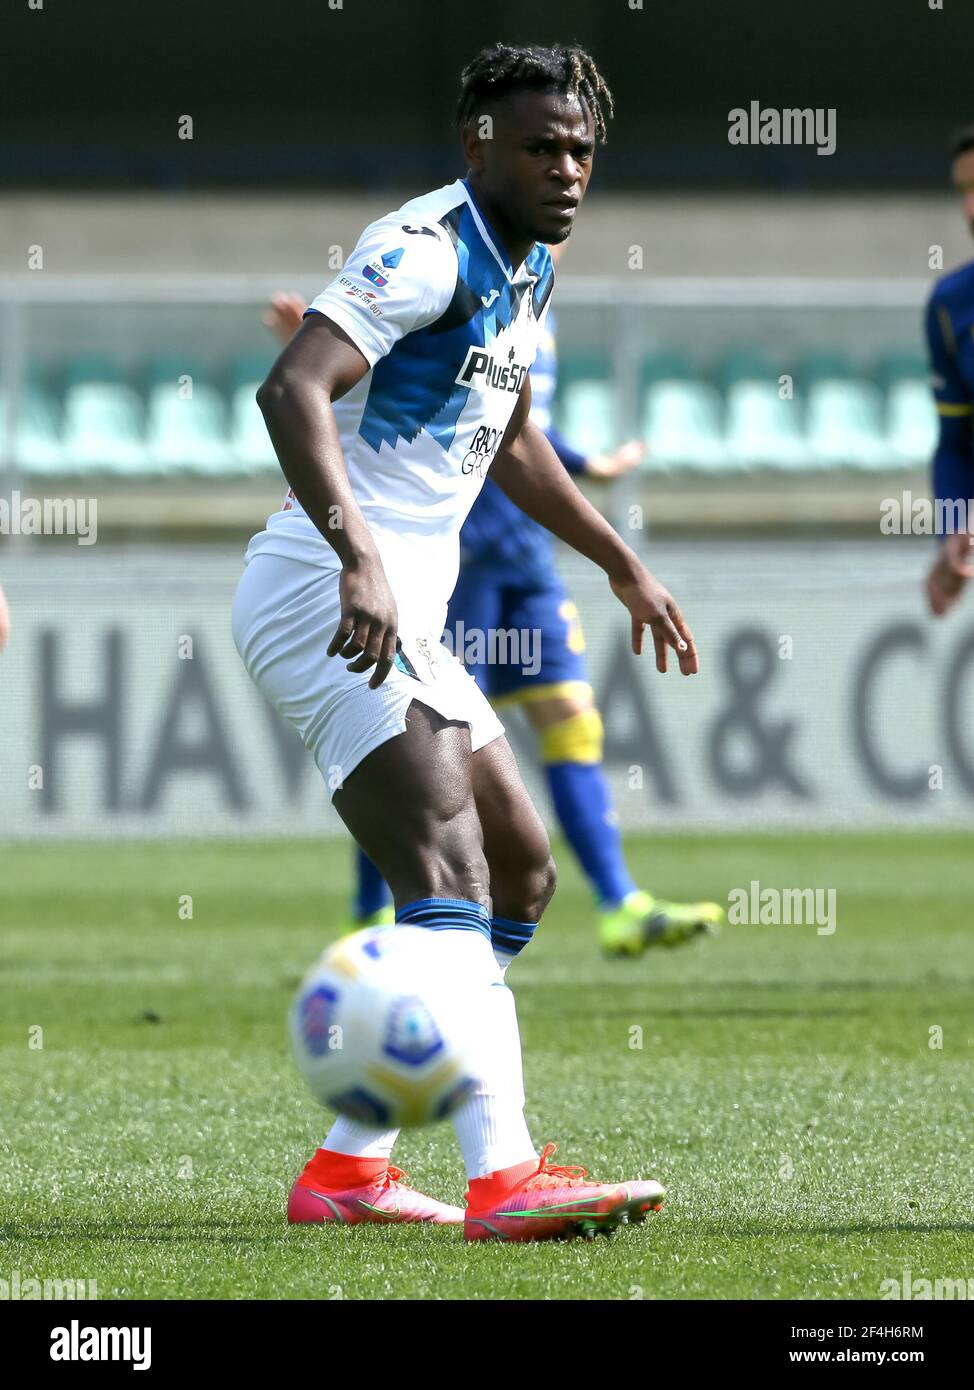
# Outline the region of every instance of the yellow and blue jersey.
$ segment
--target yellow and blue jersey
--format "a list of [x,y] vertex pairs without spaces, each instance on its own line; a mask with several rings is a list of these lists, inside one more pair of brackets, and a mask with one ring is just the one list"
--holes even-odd
[[932,466],[932,490],[937,501],[963,503],[965,508],[974,496],[974,261],[940,278],[935,285],[927,306],[926,331],[931,367],[931,381],[940,423],[940,432]]

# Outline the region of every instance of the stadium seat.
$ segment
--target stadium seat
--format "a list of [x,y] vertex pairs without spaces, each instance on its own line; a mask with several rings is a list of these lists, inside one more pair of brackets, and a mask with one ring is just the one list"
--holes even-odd
[[783,368],[762,354],[751,350],[740,350],[730,355],[723,364],[720,377],[725,393],[725,443],[730,463],[743,469],[754,467],[788,469],[804,466],[808,455],[803,432],[803,411],[796,397],[782,397],[779,381]]
[[[58,402],[44,384],[39,373],[29,371],[20,400],[14,448],[16,463],[26,474],[37,475],[62,472],[64,468],[64,453],[60,437]],[[9,405],[4,400],[0,428],[0,437],[5,438],[9,413]]]
[[261,413],[256,403],[256,393],[274,361],[274,351],[264,353],[251,353],[238,358],[232,363],[229,376],[230,386],[229,428],[228,441],[231,464],[235,471],[251,473],[278,469],[278,462]]
[[807,389],[806,436],[810,464],[817,467],[865,469],[888,466],[890,462],[883,423],[883,398],[879,387],[855,368],[849,359],[838,353],[821,353],[806,359],[797,382],[798,389]]
[[810,462],[823,467],[844,467],[866,469],[888,465],[889,459],[882,422],[882,396],[875,383],[856,378],[845,380],[826,378],[812,384],[808,392],[807,433]]
[[582,379],[574,380],[562,393],[559,418],[566,436],[574,448],[586,455],[608,451],[615,447],[617,430],[614,387],[608,379]]
[[233,466],[241,472],[254,473],[278,468],[278,461],[262,415],[255,398],[260,380],[239,385],[233,392],[230,400],[229,427],[229,451]]
[[[223,396],[206,378],[200,367],[188,359],[159,359],[151,365],[148,398],[146,444],[149,463],[161,471],[186,470],[209,474],[230,471],[234,462],[227,441],[227,412]],[[188,383],[180,380],[189,377],[193,394],[187,394]]]
[[63,458],[66,471],[76,472],[103,471],[122,473],[137,473],[144,470],[145,452],[142,440],[142,403],[135,389],[121,381],[78,379],[66,390],[63,411]]
[[910,467],[924,466],[931,458],[937,443],[938,432],[938,418],[929,383],[925,377],[901,379],[893,384],[887,396],[886,429],[888,450],[891,461]]
[[938,434],[938,420],[930,386],[928,364],[921,353],[895,353],[884,358],[880,365],[880,379],[886,389],[886,436],[890,461],[906,467],[926,466],[935,448]]
[[651,382],[645,393],[642,420],[642,436],[648,447],[647,469],[656,470],[689,466],[704,469],[718,469],[726,466],[728,460],[722,434],[722,402],[718,391],[710,384],[699,380],[665,378]]

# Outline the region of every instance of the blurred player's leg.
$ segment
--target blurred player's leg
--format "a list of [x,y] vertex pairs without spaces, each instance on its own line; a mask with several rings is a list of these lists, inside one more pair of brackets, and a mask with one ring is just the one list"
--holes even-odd
[[395,916],[389,889],[382,875],[365,853],[356,846],[355,853],[355,890],[352,919],[346,930],[353,930],[366,927],[388,925],[394,922]]
[[559,579],[553,577],[550,583],[510,591],[503,617],[504,627],[523,633],[540,633],[540,658],[529,673],[517,666],[499,667],[492,674],[493,692],[499,696],[498,705],[521,704],[538,736],[542,761],[558,822],[590,883],[598,908],[600,944],[609,954],[638,955],[649,945],[680,945],[698,934],[714,931],[724,915],[717,903],[668,903],[640,890],[630,874],[608,784],[602,766],[603,726],[588,679],[584,655],[585,645],[577,610]]

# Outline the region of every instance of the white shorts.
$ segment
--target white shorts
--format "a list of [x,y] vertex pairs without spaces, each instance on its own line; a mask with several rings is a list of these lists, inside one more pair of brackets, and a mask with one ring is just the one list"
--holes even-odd
[[377,690],[368,688],[372,671],[357,674],[347,671],[347,658],[327,656],[326,649],[340,621],[339,572],[274,554],[257,553],[247,565],[236,590],[232,613],[233,640],[251,677],[269,702],[297,729],[332,794],[368,753],[386,741],[406,731],[406,711],[414,699],[450,719],[468,723],[474,752],[505,732],[483,692],[436,635],[433,666],[422,681],[395,667]]

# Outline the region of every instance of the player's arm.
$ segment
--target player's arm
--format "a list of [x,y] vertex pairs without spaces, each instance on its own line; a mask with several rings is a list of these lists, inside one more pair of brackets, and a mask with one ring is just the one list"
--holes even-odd
[[395,657],[398,619],[397,608],[373,539],[350,487],[332,404],[355,386],[371,366],[349,336],[323,313],[310,314],[284,348],[256,396],[285,477],[302,507],[341,561],[341,621],[328,646],[327,653],[353,659],[347,669],[357,673],[376,667],[369,685],[375,689],[389,673]]
[[491,465],[490,477],[518,507],[580,553],[594,562],[607,574],[611,588],[630,613],[632,620],[632,645],[635,653],[641,653],[643,629],[648,625],[653,635],[658,671],[667,670],[667,645],[676,649],[682,674],[696,674],[699,664],[693,638],[672,596],[650,573],[594,506],[589,503],[567,472],[543,432],[530,418],[530,381],[528,377],[506,434]]
[[943,503],[943,514],[948,523],[940,536],[939,553],[927,576],[926,589],[929,604],[934,615],[941,616],[954,605],[974,571],[971,565],[971,525],[968,513],[974,493],[974,402],[959,370],[948,306],[939,300],[935,291],[927,307],[926,330],[934,393],[940,425],[938,442],[932,463],[932,490],[938,519],[942,511],[936,503]]
[[639,440],[628,441],[609,453],[587,455],[577,450],[556,426],[550,425],[544,432],[563,466],[571,474],[577,476],[581,475],[601,481],[609,481],[627,474],[641,462],[646,453],[646,446]]

